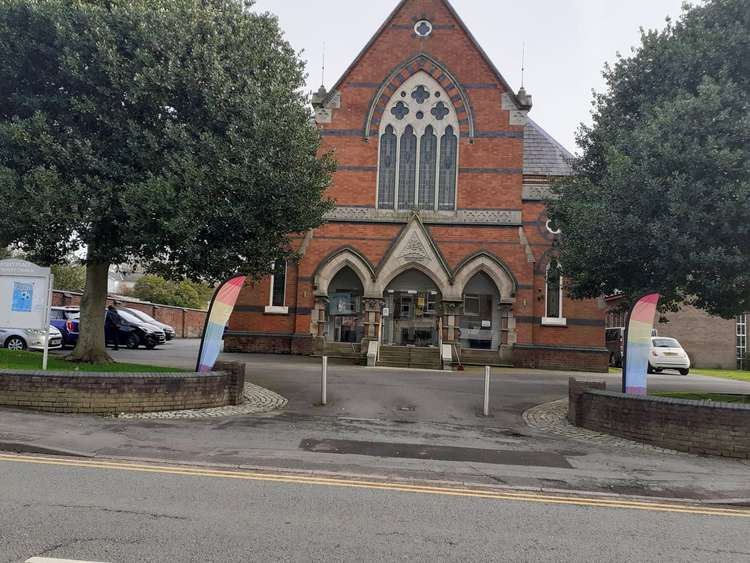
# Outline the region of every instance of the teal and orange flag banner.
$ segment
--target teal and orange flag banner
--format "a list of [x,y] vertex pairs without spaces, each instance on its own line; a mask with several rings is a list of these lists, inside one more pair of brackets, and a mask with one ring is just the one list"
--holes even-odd
[[628,322],[625,334],[625,344],[623,370],[623,393],[645,395],[647,388],[648,357],[650,352],[654,320],[660,294],[653,293],[641,297],[633,306],[628,316]]
[[209,309],[200,348],[196,371],[200,373],[210,372],[213,368],[219,354],[225,328],[233,310],[239,294],[246,280],[246,276],[237,276],[223,283],[215,293]]

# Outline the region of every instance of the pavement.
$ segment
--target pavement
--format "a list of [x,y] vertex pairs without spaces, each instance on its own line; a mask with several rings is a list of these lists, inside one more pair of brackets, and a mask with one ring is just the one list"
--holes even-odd
[[[620,382],[615,375],[500,369],[494,370],[490,398],[491,417],[482,417],[483,375],[480,369],[457,372],[368,368],[334,364],[329,365],[327,406],[320,406],[320,364],[315,359],[284,356],[224,354],[221,359],[247,362],[249,381],[288,399],[286,410],[263,414],[199,420],[126,420],[79,416],[60,416],[3,409],[0,430],[0,449],[22,450],[32,446],[45,451],[77,452],[95,459],[132,459],[216,467],[286,471],[292,473],[398,479],[402,481],[488,485],[543,491],[587,491],[750,504],[750,462],[663,452],[653,448],[627,448],[604,437],[553,431],[543,424],[529,425],[523,414],[530,409],[565,398],[569,375],[606,380],[612,389]],[[699,376],[657,375],[648,378],[651,389],[750,393],[749,383]],[[114,354],[118,360],[189,367],[194,362],[197,341],[175,341],[155,350],[122,350]]]

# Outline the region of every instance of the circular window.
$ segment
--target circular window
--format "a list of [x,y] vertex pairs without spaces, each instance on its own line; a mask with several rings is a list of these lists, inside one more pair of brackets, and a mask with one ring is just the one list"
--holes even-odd
[[429,36],[432,32],[433,27],[431,23],[427,20],[419,20],[415,25],[414,30],[417,35],[421,37],[425,37]]
[[554,221],[550,219],[549,218],[546,222],[546,229],[552,234],[557,235],[561,233],[561,231]]

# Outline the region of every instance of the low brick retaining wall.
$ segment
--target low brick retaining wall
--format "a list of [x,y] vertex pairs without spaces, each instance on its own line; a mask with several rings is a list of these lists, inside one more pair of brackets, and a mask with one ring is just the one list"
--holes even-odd
[[571,377],[569,385],[569,421],[577,426],[679,451],[744,459],[750,459],[750,405],[689,400],[660,397],[628,395],[606,391],[605,382],[583,382]]
[[187,373],[102,373],[0,370],[0,406],[61,413],[108,415],[220,407],[241,404],[245,377],[245,365],[238,363],[216,363],[216,371],[207,374]]
[[609,351],[605,348],[595,348],[561,345],[548,345],[514,344],[512,352],[512,363],[514,367],[537,369],[596,372],[608,373]]

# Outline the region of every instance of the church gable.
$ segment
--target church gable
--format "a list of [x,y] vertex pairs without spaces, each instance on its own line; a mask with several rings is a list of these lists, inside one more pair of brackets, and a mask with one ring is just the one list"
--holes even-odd
[[[420,70],[428,72],[450,92],[452,102],[460,101],[465,136],[473,137],[472,107],[468,102],[471,89],[494,91],[492,107],[480,103],[478,110],[486,114],[490,109],[496,116],[484,115],[484,121],[498,121],[497,114],[510,111],[499,103],[504,93],[514,109],[524,109],[512,90],[473,37],[451,5],[445,0],[402,0],[328,94],[322,95],[318,101],[321,108],[319,119],[324,128],[363,128],[363,136],[375,135],[378,112],[401,83]],[[360,121],[356,124],[356,114],[360,112]],[[344,105],[346,112],[338,111]],[[507,116],[502,122],[509,123]]]

